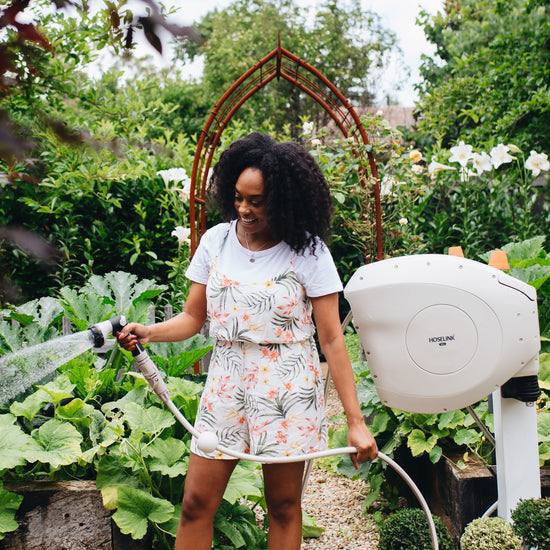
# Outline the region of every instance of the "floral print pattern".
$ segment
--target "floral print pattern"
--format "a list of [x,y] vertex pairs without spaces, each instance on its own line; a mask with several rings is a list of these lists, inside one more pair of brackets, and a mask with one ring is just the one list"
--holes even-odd
[[[206,384],[203,392],[195,425],[199,433],[207,430],[216,432],[221,444],[241,452],[270,456],[299,455],[324,449],[327,445],[327,429],[326,425],[323,382],[317,350],[313,339],[314,329],[311,313],[311,303],[290,265],[285,271],[270,280],[256,283],[244,283],[232,280],[219,272],[216,266],[216,258],[212,265],[207,286],[207,308],[211,336],[216,339]],[[208,455],[199,450],[193,438],[192,452],[211,458],[232,458],[217,452]]]

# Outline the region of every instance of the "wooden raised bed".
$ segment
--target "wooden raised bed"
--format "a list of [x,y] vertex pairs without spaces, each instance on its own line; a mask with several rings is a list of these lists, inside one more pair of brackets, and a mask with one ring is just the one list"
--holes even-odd
[[61,482],[34,481],[4,483],[4,489],[23,495],[24,499],[18,512],[16,518],[20,526],[16,531],[7,534],[5,539],[0,542],[0,549],[5,550],[144,550],[151,547],[147,537],[140,541],[135,541],[129,536],[122,534],[111,518],[111,512],[103,507],[101,493],[96,487],[94,481],[67,481]]

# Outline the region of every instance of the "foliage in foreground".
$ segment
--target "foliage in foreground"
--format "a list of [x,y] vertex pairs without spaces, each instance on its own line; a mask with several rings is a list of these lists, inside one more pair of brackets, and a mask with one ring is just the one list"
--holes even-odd
[[529,548],[536,548],[543,549],[550,548],[550,497],[544,498],[532,499],[521,499],[513,511],[511,516],[514,532],[521,538],[524,545]]
[[[55,480],[94,479],[102,495],[104,506],[114,511],[113,518],[121,530],[136,539],[151,535],[153,548],[168,548],[172,546],[179,518],[181,499],[188,461],[190,436],[154,394],[141,374],[133,371],[131,355],[116,346],[102,358],[89,350],[60,368],[54,378],[42,383],[0,412],[0,501],[3,505],[0,515],[0,539],[18,527],[13,518],[21,502],[20,496],[3,488],[6,482],[20,480]],[[31,345],[61,335],[60,320],[62,315],[68,316],[77,331],[119,313],[137,321],[147,322],[148,306],[165,288],[125,273],[115,272],[103,277],[94,277],[80,291],[63,287],[59,298],[43,298],[3,312],[4,318],[0,323],[0,354],[16,351],[24,340]],[[256,525],[252,510],[238,501],[243,497],[263,503],[261,483],[254,464],[240,464],[231,479],[215,523],[217,548],[264,548],[265,532]],[[204,377],[186,374],[189,368],[212,347],[210,342],[200,335],[184,342],[150,346],[151,355],[165,375],[173,402],[191,422],[195,419]]]
[[[415,508],[411,508],[398,511],[391,515],[381,526],[379,532],[380,536],[378,546],[379,550],[432,550],[432,545],[431,534],[426,516],[422,510]],[[439,548],[442,550],[454,550],[454,544],[449,531],[439,516],[432,516],[435,524]]]
[[522,545],[521,540],[517,537],[511,525],[505,519],[498,517],[483,517],[474,520],[467,525],[460,539],[460,546],[461,550],[492,550],[497,548],[500,550],[522,550]]

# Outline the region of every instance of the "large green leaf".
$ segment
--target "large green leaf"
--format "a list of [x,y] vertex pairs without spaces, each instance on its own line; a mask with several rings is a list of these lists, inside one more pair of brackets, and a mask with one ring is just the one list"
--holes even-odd
[[15,519],[15,515],[23,499],[22,495],[17,494],[4,490],[0,482],[0,541],[5,537],[5,533],[15,531],[19,526]]
[[23,346],[24,338],[19,325],[13,324],[5,319],[0,322],[0,346],[7,351],[13,351],[21,349]]
[[463,411],[458,410],[442,413],[440,416],[438,425],[438,429],[442,430],[446,428],[453,429],[462,424],[464,421],[466,415]]
[[56,413],[58,419],[70,421],[73,424],[86,427],[90,425],[92,418],[92,414],[95,410],[94,407],[86,403],[79,398],[75,398],[65,405],[59,406]]
[[317,524],[315,519],[307,514],[306,512],[302,512],[302,536],[305,538],[315,538],[321,536],[325,530],[325,528]]
[[126,410],[127,406],[132,403],[143,405],[148,392],[148,385],[143,386],[140,386],[131,390],[122,397],[116,401],[108,402],[101,407],[101,410],[108,416],[112,414],[118,410],[122,411]]
[[550,461],[550,444],[545,442],[544,442],[539,445],[539,465],[542,467],[545,462]]
[[381,411],[375,415],[370,430],[371,428],[372,435],[375,437],[380,434],[385,432],[387,430],[389,422],[391,421],[392,417],[389,412],[385,411]]
[[198,334],[182,342],[159,343],[151,345],[151,350],[158,355],[152,358],[160,365],[162,360],[162,368],[167,375],[176,377],[189,369],[207,353],[213,348],[214,341],[210,338],[205,338],[202,334]]
[[30,462],[36,462],[49,463],[53,468],[57,468],[63,465],[67,465],[77,461],[81,453],[81,448],[82,436],[74,426],[68,423],[60,421],[56,419],[50,419],[32,433],[32,439],[26,443],[21,448],[21,453],[24,458]]
[[174,511],[171,518],[167,521],[158,525],[162,530],[171,534],[175,539],[180,518],[182,506],[180,502],[179,504],[174,505]]
[[118,491],[119,487],[138,487],[139,481],[137,475],[133,475],[120,465],[118,457],[111,455],[107,455],[100,459],[96,464],[97,473],[96,480],[96,487],[101,490],[102,497],[105,508],[112,510],[118,507]]
[[109,318],[116,314],[115,306],[102,298],[96,291],[94,287],[87,285],[78,292],[65,286],[59,292],[64,303],[66,315],[79,331],[85,330],[90,325]]
[[31,421],[44,405],[50,402],[59,403],[60,400],[73,397],[71,393],[75,386],[70,381],[66,374],[58,376],[52,381],[42,386],[38,386],[38,390],[24,399],[22,402],[14,401],[10,406],[10,412],[17,416],[22,416]]
[[175,419],[170,411],[154,406],[145,408],[135,403],[130,402],[126,406],[124,413],[124,417],[130,426],[133,432],[146,434],[151,436],[159,434],[165,429],[175,423]]
[[524,282],[531,284],[537,290],[547,281],[550,276],[550,266],[536,265],[532,265],[524,268],[512,268],[509,273],[512,276]]
[[46,330],[60,319],[63,313],[63,308],[57,299],[49,297],[42,297],[41,299],[29,301],[17,307],[15,311],[11,313],[10,317],[15,318],[18,316],[28,316],[40,326],[42,330]]
[[471,429],[462,429],[457,431],[457,432],[453,438],[455,442],[459,445],[474,445],[479,442],[482,436],[478,431]]
[[118,492],[118,508],[112,517],[120,529],[122,533],[131,535],[133,539],[142,539],[145,535],[147,531],[148,521],[156,523],[162,523],[168,521],[172,516],[174,512],[174,507],[169,501],[153,497],[148,493],[142,490],[129,487],[119,487]]
[[49,402],[49,397],[47,393],[42,390],[40,390],[32,394],[25,398],[22,402],[14,401],[10,406],[10,411],[13,415],[24,417],[31,421],[45,404]]
[[224,499],[233,504],[244,495],[257,496],[261,496],[262,493],[260,485],[259,471],[256,463],[246,462],[239,462],[232,474],[229,481],[224,494]]
[[166,380],[167,386],[173,399],[180,396],[186,398],[194,397],[200,394],[203,388],[203,384],[191,381],[184,378],[172,377],[168,376]]
[[512,243],[506,244],[503,248],[507,255],[508,261],[521,260],[527,260],[535,258],[539,256],[543,250],[543,244],[546,240],[546,236],[537,236],[518,243]]
[[215,545],[223,548],[228,547],[223,545],[221,534],[230,541],[233,548],[264,548],[265,533],[256,525],[255,516],[253,511],[248,506],[240,504],[231,504],[223,499],[214,519],[215,533]]
[[427,440],[425,434],[420,429],[415,429],[409,434],[407,442],[408,446],[411,450],[412,456],[417,456],[425,452],[430,453],[437,443],[438,439],[435,435],[431,435]]
[[183,441],[170,437],[165,439],[158,438],[150,445],[145,449],[143,455],[152,458],[148,462],[149,469],[153,471],[159,471],[162,475],[166,475],[170,477],[174,477],[187,474],[188,458],[188,450],[186,445]]
[[0,423],[0,470],[5,469],[10,469],[20,465],[23,465],[27,462],[21,453],[21,447],[32,439],[29,435],[25,434],[18,426],[11,424],[4,423],[7,417],[15,418],[11,415],[1,415],[0,419],[4,419]]
[[89,428],[89,435],[92,447],[83,452],[79,458],[80,462],[90,463],[97,455],[101,455],[104,450],[121,438],[124,434],[124,427],[121,419],[116,417],[108,423],[99,410],[93,410],[91,417],[91,422]]

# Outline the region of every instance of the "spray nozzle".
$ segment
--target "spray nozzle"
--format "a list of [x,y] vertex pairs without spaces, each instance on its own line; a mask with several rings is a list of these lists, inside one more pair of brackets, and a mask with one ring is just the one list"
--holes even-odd
[[90,338],[93,344],[93,347],[98,348],[102,347],[105,343],[106,338],[111,334],[115,332],[118,332],[128,323],[124,315],[119,315],[108,320],[92,325],[88,329],[90,332]]

